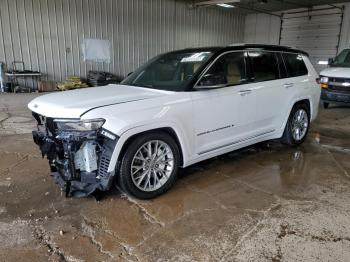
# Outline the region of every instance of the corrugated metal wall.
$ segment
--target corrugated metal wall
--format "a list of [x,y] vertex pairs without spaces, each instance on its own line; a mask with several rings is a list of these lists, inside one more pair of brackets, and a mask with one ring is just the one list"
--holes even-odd
[[266,14],[250,14],[246,16],[245,30],[244,41],[248,43],[276,44],[280,43],[279,42],[279,33],[281,20],[279,17]]
[[[145,61],[156,54],[170,50],[188,47],[215,45],[221,45],[243,41],[245,16],[237,11],[229,11],[217,8],[211,8],[189,9],[185,3],[173,0],[0,0],[0,61],[5,61],[8,65],[15,60],[24,61],[27,69],[36,70],[46,73],[49,79],[59,81],[63,79],[68,75],[86,75],[87,71],[93,70],[109,71],[124,76]],[[85,63],[81,58],[80,49],[80,44],[84,38],[101,38],[110,40],[113,47],[113,58],[111,64],[89,62]]]

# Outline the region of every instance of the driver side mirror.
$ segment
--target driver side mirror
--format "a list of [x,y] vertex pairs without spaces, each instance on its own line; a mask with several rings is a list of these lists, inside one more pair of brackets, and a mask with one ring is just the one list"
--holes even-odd
[[203,76],[200,81],[195,87],[195,89],[199,90],[202,89],[212,89],[219,88],[227,86],[227,80],[224,74],[207,74]]
[[329,58],[328,61],[328,65],[329,65],[333,64],[334,60],[334,58]]

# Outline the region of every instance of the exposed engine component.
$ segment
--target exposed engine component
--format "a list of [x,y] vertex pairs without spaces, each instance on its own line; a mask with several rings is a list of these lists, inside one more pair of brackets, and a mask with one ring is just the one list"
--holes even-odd
[[[53,120],[53,119],[43,117],[34,113],[33,115],[38,123],[38,130],[33,131],[33,137],[36,144],[38,144],[44,158],[46,156],[49,162],[54,180],[60,185],[61,189],[65,191],[67,196],[83,197],[88,195],[97,190],[106,191],[110,188],[114,176],[114,172],[108,172],[109,165],[113,150],[117,141],[117,136],[99,129],[92,131],[58,131]],[[109,136],[103,135],[106,133],[110,134]]]
[[98,167],[97,165],[96,144],[94,141],[87,141],[82,144],[79,150],[75,153],[74,160],[75,168],[80,170],[81,171],[91,172],[96,171]]

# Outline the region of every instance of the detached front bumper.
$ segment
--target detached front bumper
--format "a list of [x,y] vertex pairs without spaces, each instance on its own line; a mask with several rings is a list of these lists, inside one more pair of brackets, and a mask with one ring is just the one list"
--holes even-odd
[[62,190],[66,192],[66,196],[82,197],[88,196],[96,190],[105,191],[109,190],[112,184],[114,176],[114,172],[108,172],[109,163],[118,138],[112,134],[108,137],[105,136],[106,130],[90,131],[59,131],[55,128],[55,124],[52,119],[43,117],[34,113],[34,117],[38,120],[38,130],[33,130],[33,140],[39,146],[43,156],[48,159],[51,170],[51,175]]

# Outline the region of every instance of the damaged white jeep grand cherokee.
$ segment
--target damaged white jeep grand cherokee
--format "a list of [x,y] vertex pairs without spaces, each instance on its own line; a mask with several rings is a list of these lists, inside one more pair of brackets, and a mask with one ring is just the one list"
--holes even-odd
[[34,140],[40,147],[43,156],[47,157],[52,170],[52,176],[65,192],[67,196],[86,196],[97,190],[104,191],[108,190],[114,182],[127,193],[141,199],[153,198],[165,192],[174,184],[179,167],[185,167],[200,161],[266,140],[281,138],[282,141],[290,145],[298,145],[303,142],[308,132],[310,123],[317,115],[320,95],[320,89],[316,83],[317,74],[312,66],[306,53],[287,47],[249,44],[224,47],[189,49],[159,55],[131,74],[119,85],[114,85],[50,94],[39,97],[30,102],[29,107],[38,123],[38,130],[33,131]]

